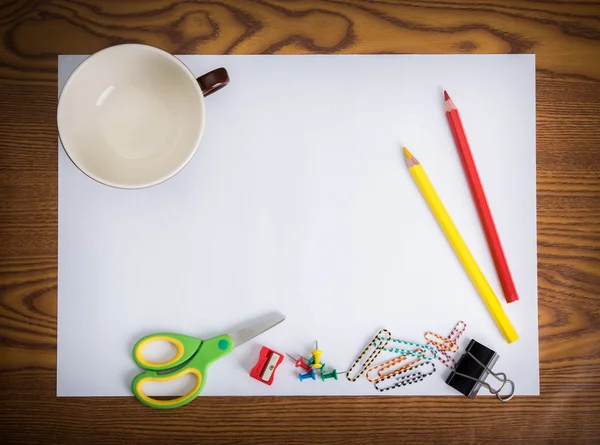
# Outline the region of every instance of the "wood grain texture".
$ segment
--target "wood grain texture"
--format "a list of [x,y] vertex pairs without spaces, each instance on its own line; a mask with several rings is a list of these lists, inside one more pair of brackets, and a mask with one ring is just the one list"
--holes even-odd
[[[0,443],[186,443],[335,444],[424,443],[598,443],[600,431],[600,3],[595,1],[554,1],[374,0],[166,1],[2,0],[0,4],[0,271]],[[537,167],[541,397],[519,397],[504,405],[485,397],[472,402],[464,398],[200,398],[186,407],[170,412],[149,410],[131,398],[56,398],[57,198],[57,135],[55,123],[58,54],[86,54],[123,42],[148,43],[174,53],[205,54],[300,53],[535,53],[537,66]]]

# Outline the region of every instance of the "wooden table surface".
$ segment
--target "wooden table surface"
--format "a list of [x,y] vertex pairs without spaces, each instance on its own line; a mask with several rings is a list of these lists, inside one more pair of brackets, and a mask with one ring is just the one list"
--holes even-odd
[[[387,0],[165,1],[2,0],[0,8],[1,49],[0,65],[0,443],[47,443],[188,442],[203,443],[318,444],[455,443],[486,441],[493,443],[598,443],[600,432],[600,338],[599,331],[600,257],[600,2],[539,1]],[[489,397],[471,401],[463,397],[249,398],[201,398],[184,408],[167,412],[148,409],[132,398],[56,398],[57,266],[57,132],[55,124],[58,54],[87,54],[123,42],[148,43],[174,53],[207,54],[402,53],[536,53],[537,70],[537,184],[541,397],[518,397],[505,405]]]

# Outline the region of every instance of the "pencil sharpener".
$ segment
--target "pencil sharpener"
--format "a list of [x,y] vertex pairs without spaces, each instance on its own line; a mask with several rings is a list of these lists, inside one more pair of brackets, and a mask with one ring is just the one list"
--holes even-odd
[[283,360],[283,355],[267,347],[263,346],[260,351],[258,361],[251,371],[250,376],[259,381],[270,386],[274,380],[276,370]]

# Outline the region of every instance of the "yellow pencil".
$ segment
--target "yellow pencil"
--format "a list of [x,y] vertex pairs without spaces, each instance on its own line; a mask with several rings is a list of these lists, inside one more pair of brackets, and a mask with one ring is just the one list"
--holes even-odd
[[447,238],[457,256],[481,297],[491,315],[507,342],[511,343],[519,338],[517,333],[503,309],[497,297],[480,269],[445,208],[424,170],[417,159],[404,147],[403,150],[410,173]]

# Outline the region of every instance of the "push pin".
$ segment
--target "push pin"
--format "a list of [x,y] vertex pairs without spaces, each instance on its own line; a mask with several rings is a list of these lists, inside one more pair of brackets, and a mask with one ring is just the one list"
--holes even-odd
[[333,369],[333,371],[329,373],[325,373],[321,372],[321,377],[324,382],[327,379],[333,378],[336,380],[338,380],[338,373],[336,369]]
[[286,353],[287,356],[294,361],[295,361],[295,367],[300,367],[308,372],[309,371],[311,370],[311,366],[305,363],[303,357],[299,356],[297,360],[291,355]]
[[[307,362],[310,367],[313,367],[315,360],[314,356],[311,356],[311,357]],[[322,367],[321,366],[321,371],[325,368],[326,364],[327,363],[321,362],[323,363],[320,363]],[[303,359],[306,360],[306,358]]]
[[[308,359],[304,357],[301,356],[302,359],[306,362],[309,367],[313,367],[313,366],[315,362],[315,358],[312,354],[310,358],[311,359]],[[322,366],[321,371],[326,365],[326,363],[320,363]]]
[[316,345],[315,350],[311,351],[314,359],[314,363],[312,366],[317,369],[321,369],[324,365],[320,362],[321,354],[322,356],[322,351],[318,349],[318,341],[316,341],[315,344]]
[[305,374],[299,374],[299,378],[301,382],[302,381],[306,379],[311,378],[314,380],[316,380],[315,372],[314,369],[311,369],[310,371]]

